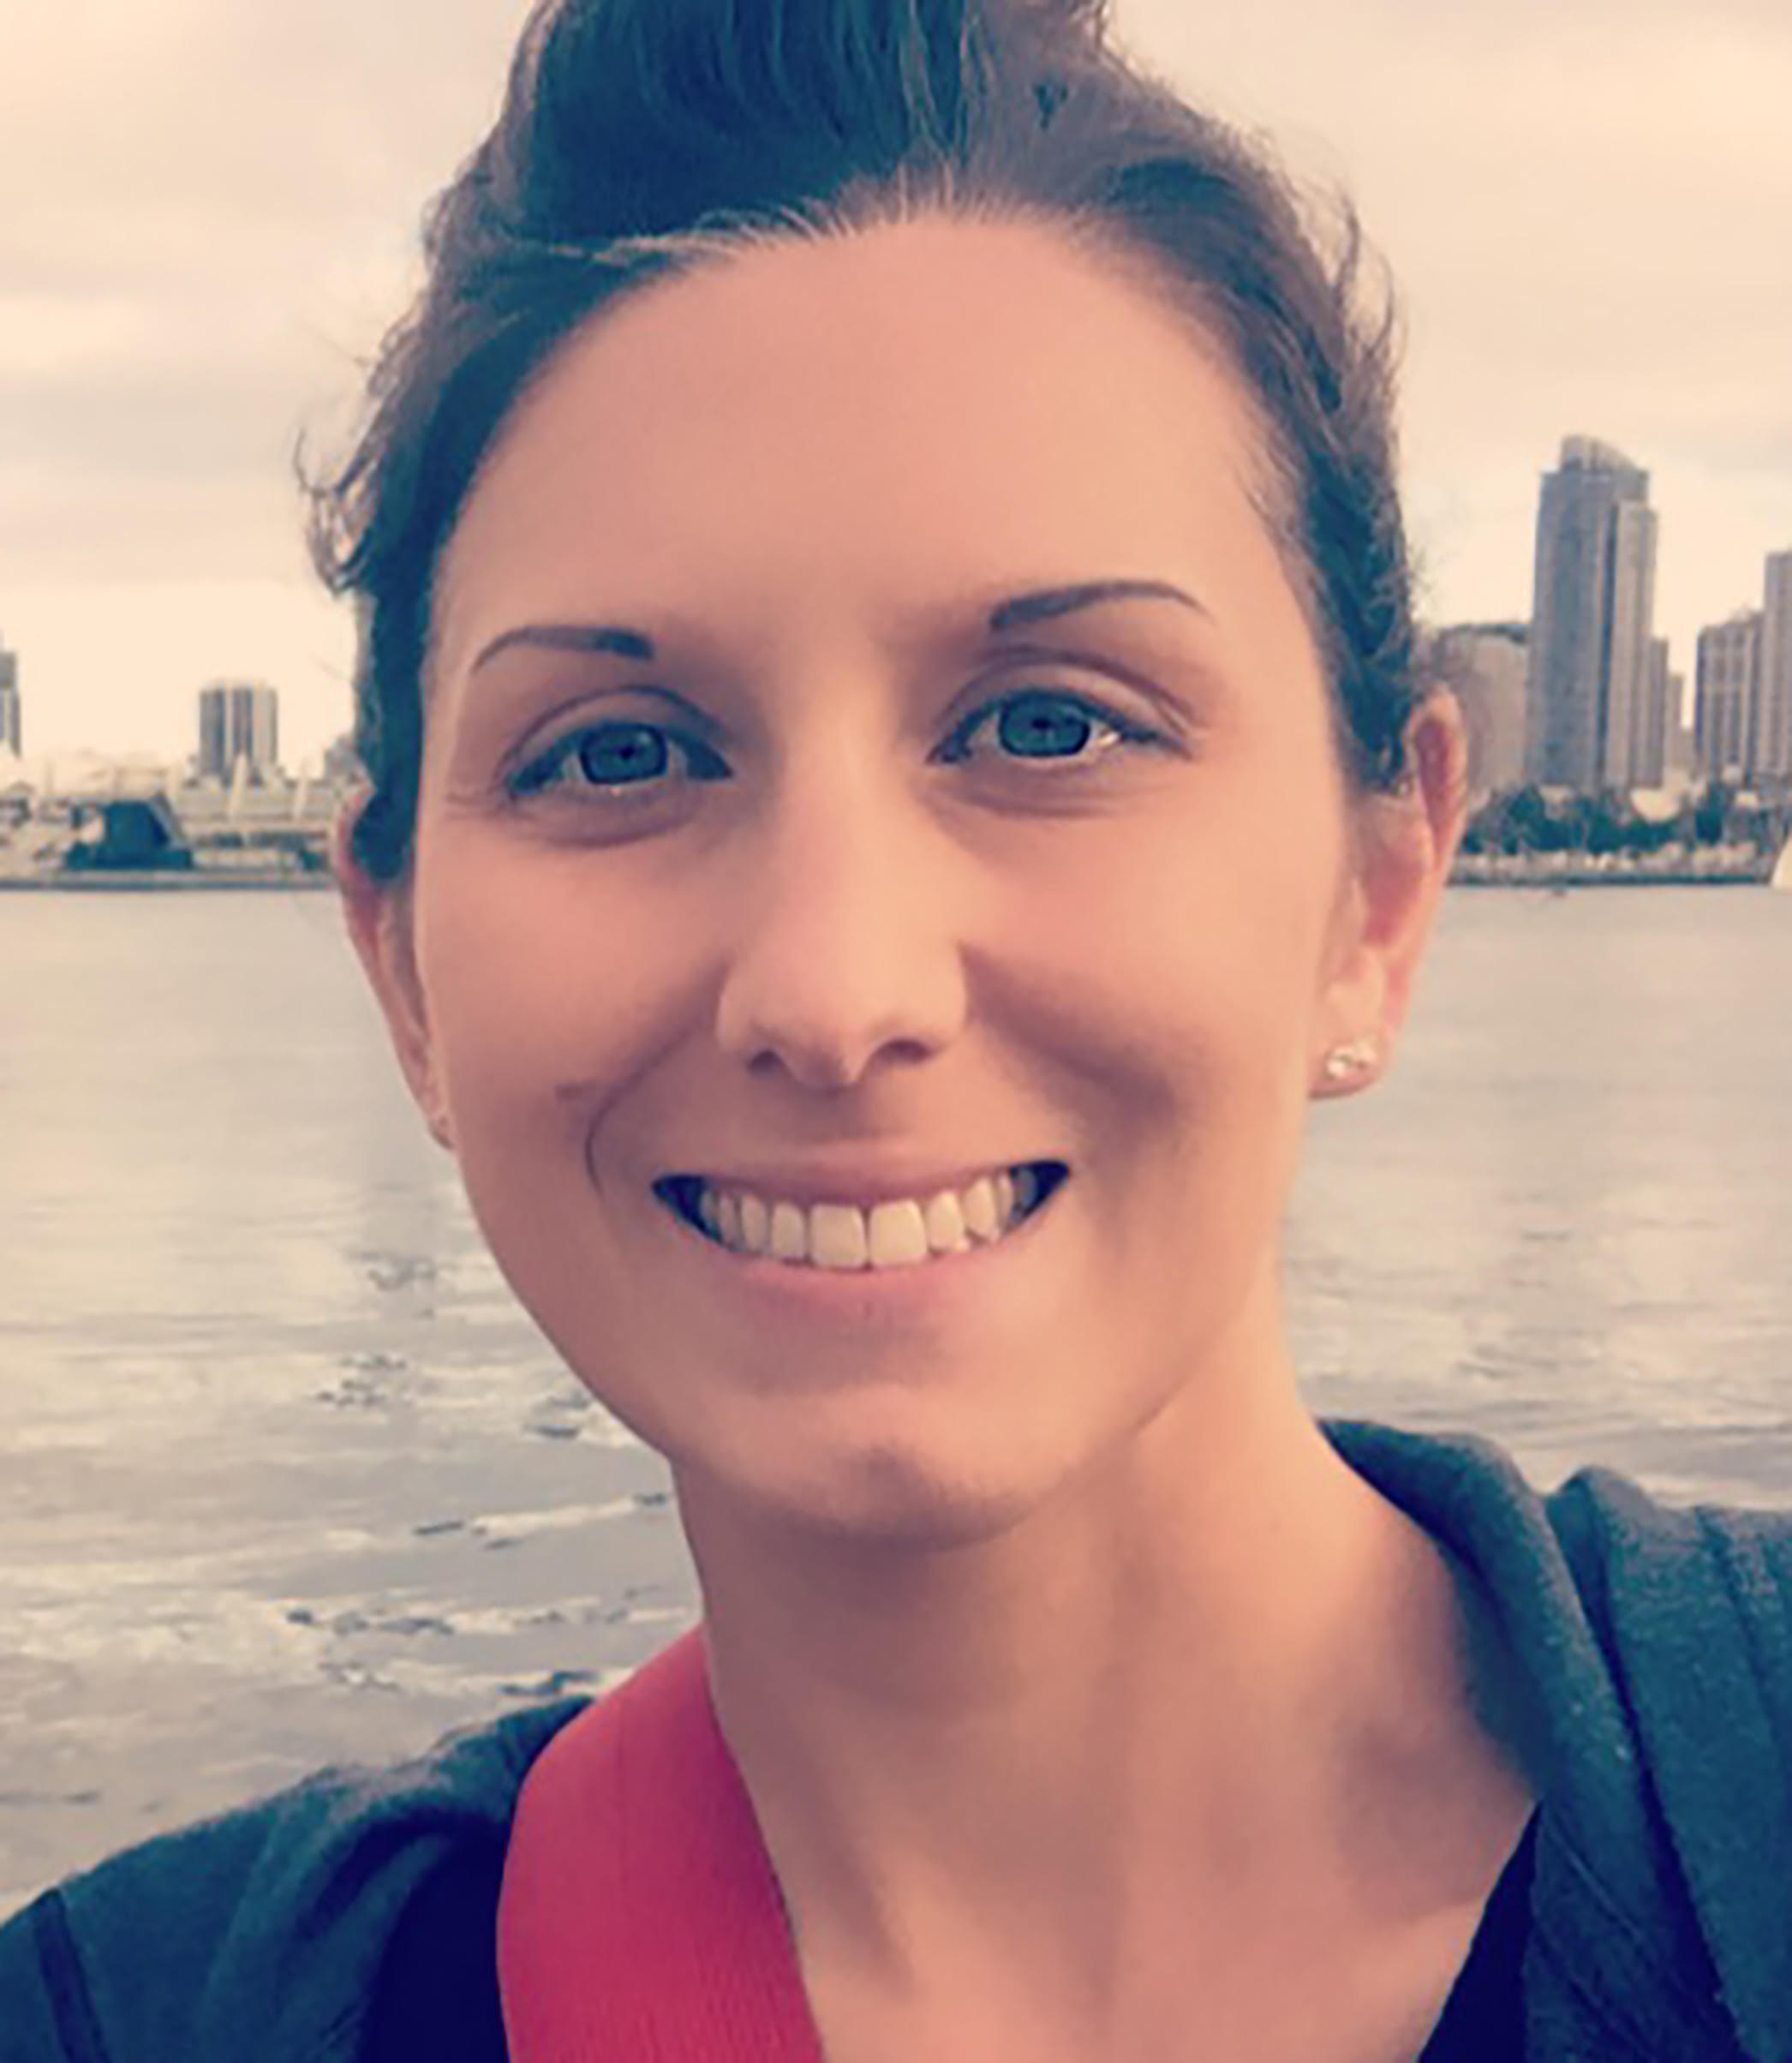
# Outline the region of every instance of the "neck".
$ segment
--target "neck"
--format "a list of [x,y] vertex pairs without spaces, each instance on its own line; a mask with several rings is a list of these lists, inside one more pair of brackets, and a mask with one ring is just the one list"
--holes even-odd
[[874,1544],[760,1522],[681,1475],[680,1507],[702,1583],[714,1701],[793,1912],[893,1972],[939,1959],[967,1929],[1025,1942],[1088,1940],[1093,1916],[1136,1911],[1142,1899],[1199,1897],[1199,1875],[1237,1887],[1239,1870],[1265,1878],[1329,1849],[1372,1876],[1377,1852],[1427,1839],[1427,1810],[1389,1811],[1393,1791],[1429,1803],[1437,1782],[1460,1774],[1469,1718],[1455,1583],[1436,1547],[1342,1462],[1299,1405],[1285,1355],[1272,1381],[1193,1385],[1126,1447],[995,1537],[926,1549]]

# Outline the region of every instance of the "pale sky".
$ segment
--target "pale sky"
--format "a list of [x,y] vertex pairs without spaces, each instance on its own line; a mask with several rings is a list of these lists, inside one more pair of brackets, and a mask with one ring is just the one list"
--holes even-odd
[[[28,756],[81,746],[178,755],[193,749],[196,690],[217,677],[267,679],[281,690],[284,759],[295,768],[348,725],[350,628],[308,574],[289,455],[303,427],[337,448],[358,403],[358,367],[409,292],[421,209],[490,121],[523,7],[517,0],[64,0],[7,9],[0,41],[0,639],[20,653]],[[1115,1],[1121,39],[1215,111],[1271,132],[1298,170],[1347,184],[1401,289],[1409,332],[1404,418],[1409,511],[1434,621],[1528,615],[1536,485],[1568,432],[1604,437],[1649,469],[1662,522],[1656,622],[1689,678],[1697,628],[1760,599],[1763,555],[1792,544],[1792,11],[1782,0],[1386,0]]]

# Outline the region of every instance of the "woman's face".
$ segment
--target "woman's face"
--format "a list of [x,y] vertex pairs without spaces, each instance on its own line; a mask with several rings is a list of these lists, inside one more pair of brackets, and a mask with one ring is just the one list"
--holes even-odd
[[[1305,1108],[1325,1049],[1397,1016],[1401,981],[1356,864],[1314,640],[1253,498],[1264,470],[1257,434],[1229,373],[1151,296],[1040,225],[922,219],[826,242],[774,245],[642,290],[586,326],[512,413],[449,541],[436,594],[414,885],[350,903],[412,1084],[460,1163],[470,1202],[504,1272],[576,1373],[692,1485],[796,1520],[870,1533],[968,1538],[1010,1522],[1184,1396],[1214,1412],[1278,1350],[1274,1249]],[[682,1223],[653,1187],[668,1174],[821,1173],[820,1193],[874,1195],[865,1174],[966,1173],[1047,1158],[1071,1174],[1035,1221],[976,1257],[870,1278],[744,1263]]]

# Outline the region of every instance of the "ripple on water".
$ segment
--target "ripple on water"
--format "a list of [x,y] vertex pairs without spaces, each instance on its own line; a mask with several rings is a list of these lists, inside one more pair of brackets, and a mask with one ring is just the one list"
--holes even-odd
[[[514,1301],[449,1166],[417,1122],[340,929],[281,922],[282,898],[10,898],[0,1096],[0,1247],[8,1270],[8,1441],[0,1458],[0,1727],[9,1803],[0,1834],[0,1898],[333,1759],[385,1761],[521,1699],[618,1683],[696,1617],[697,1588],[655,1457],[574,1380]],[[1666,890],[1551,900],[1449,896],[1395,1070],[1373,1094],[1316,1111],[1289,1224],[1289,1321],[1315,1408],[1500,1439],[1542,1487],[1596,1460],[1670,1496],[1785,1505],[1792,1491],[1785,1378],[1792,1342],[1792,1092],[1783,1030],[1792,1020],[1792,904],[1768,893]]]

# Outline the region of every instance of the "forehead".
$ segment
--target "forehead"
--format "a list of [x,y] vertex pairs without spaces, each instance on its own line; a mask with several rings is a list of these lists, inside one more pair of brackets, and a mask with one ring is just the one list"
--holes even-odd
[[1051,224],[929,217],[750,248],[633,291],[574,333],[512,410],[485,460],[443,559],[434,643],[444,672],[503,615],[575,607],[598,595],[687,613],[696,601],[740,624],[785,620],[798,587],[810,607],[859,608],[1093,571],[1186,575],[1223,597],[1279,570],[1257,505],[1269,470],[1253,412],[1220,349],[1171,299]]

